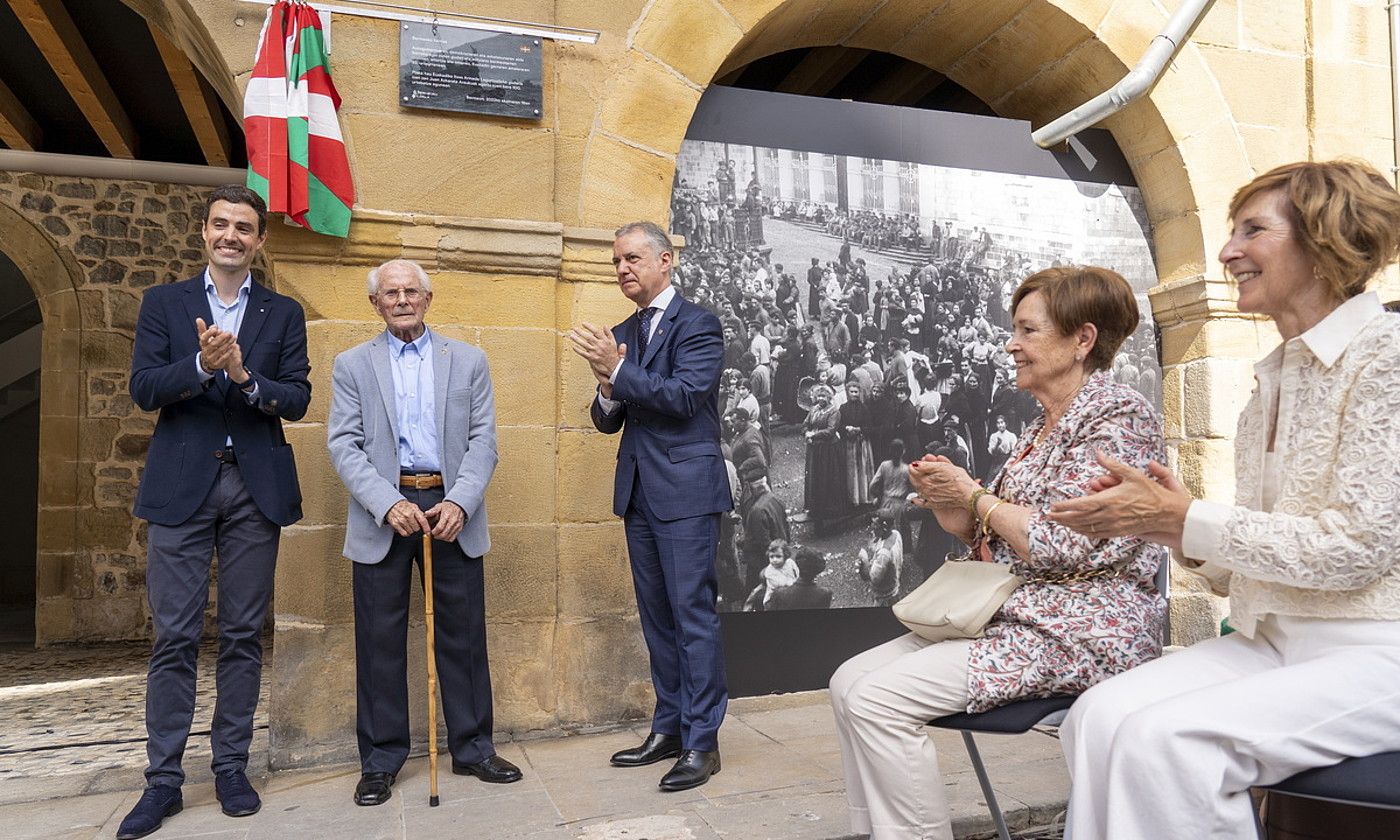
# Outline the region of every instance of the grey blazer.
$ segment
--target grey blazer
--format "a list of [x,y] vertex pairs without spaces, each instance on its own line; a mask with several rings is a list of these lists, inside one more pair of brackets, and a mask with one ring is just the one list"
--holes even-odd
[[[331,462],[351,495],[343,554],[357,563],[379,563],[388,553],[394,531],[384,520],[389,509],[404,497],[399,489],[398,434],[388,332],[337,355],[333,368],[331,408],[328,423],[328,445]],[[480,349],[433,332],[432,343],[436,425],[446,501],[457,503],[468,516],[457,542],[469,557],[482,557],[490,548],[484,493],[498,462],[493,389],[485,355]]]

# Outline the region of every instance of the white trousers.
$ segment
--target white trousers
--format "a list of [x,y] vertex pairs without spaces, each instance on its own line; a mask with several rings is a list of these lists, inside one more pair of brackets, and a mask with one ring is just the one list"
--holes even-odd
[[1268,616],[1258,624],[1252,640],[1238,633],[1200,643],[1103,682],[1085,693],[1074,705],[1060,732],[1072,779],[1067,838],[1075,840],[1253,840],[1257,837],[1249,787],[1276,783],[1304,769],[1333,765],[1344,758],[1400,749],[1400,622]]
[[924,726],[932,718],[967,710],[967,669],[970,640],[953,640],[932,644],[911,633],[866,651],[841,664],[830,680],[830,694],[840,746],[853,832],[871,835],[872,840],[952,840],[951,819],[933,743]]

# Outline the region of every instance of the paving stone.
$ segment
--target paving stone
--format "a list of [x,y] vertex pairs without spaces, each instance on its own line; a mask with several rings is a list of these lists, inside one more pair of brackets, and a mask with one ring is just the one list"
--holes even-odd
[[838,784],[783,791],[770,791],[763,794],[746,794],[713,800],[710,807],[699,810],[699,814],[721,837],[742,837],[748,840],[821,840],[846,836],[850,832],[848,813],[843,788]]
[[76,797],[65,801],[62,808],[56,808],[53,802],[31,802],[0,808],[0,836],[10,840],[35,840],[58,837],[92,837],[128,800],[128,793],[110,793],[96,796]]
[[[185,811],[167,821],[159,837],[210,840],[404,840],[408,838],[469,836],[497,840],[832,840],[851,837],[838,747],[826,692],[735,700],[721,732],[724,769],[705,786],[681,793],[663,794],[656,786],[668,762],[644,768],[613,768],[606,762],[614,751],[637,744],[650,730],[644,721],[584,734],[503,742],[497,751],[521,767],[526,778],[508,786],[453,775],[445,747],[439,755],[440,808],[428,806],[429,771],[426,756],[414,755],[404,767],[389,802],[371,809],[354,806],[351,799],[360,768],[351,764],[267,774],[266,696],[260,704],[250,775],[265,804],[256,816],[234,820],[221,814],[210,780],[208,736],[193,736],[186,757]],[[0,653],[0,839],[112,838],[121,819],[139,798],[144,763],[144,678],[146,644]],[[1069,784],[1057,740],[1039,731],[1019,736],[978,736],[978,742],[1012,828],[1047,824],[1062,812]],[[993,827],[958,733],[931,729],[957,836],[987,835]],[[205,674],[197,689],[196,731],[207,728],[213,700],[211,647],[200,652]]]

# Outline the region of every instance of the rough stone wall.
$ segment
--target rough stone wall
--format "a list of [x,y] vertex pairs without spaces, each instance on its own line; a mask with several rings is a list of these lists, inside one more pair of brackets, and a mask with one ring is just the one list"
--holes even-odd
[[[61,488],[41,479],[39,585],[36,620],[39,643],[142,638],[150,633],[145,598],[145,526],[130,514],[155,415],[137,410],[128,395],[127,381],[137,315],[143,290],[155,284],[191,276],[204,265],[197,218],[202,190],[190,187],[0,172],[0,202],[39,228],[76,271],[76,278],[30,277],[42,302],[64,292],[49,285],[64,284],[74,292],[79,322],[66,336],[46,330],[41,418],[41,464],[74,470],[74,487]],[[76,397],[76,417],[61,414],[65,396]],[[71,424],[73,434],[49,434]],[[54,314],[45,306],[46,324]]]

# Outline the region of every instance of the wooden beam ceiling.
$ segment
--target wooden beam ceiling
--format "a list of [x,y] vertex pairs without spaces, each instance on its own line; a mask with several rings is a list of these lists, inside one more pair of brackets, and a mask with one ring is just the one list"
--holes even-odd
[[923,65],[912,62],[905,62],[892,72],[885,76],[872,86],[866,98],[871,102],[894,105],[911,104],[918,101],[944,81],[945,77],[940,73]]
[[112,156],[129,159],[136,158],[137,142],[135,129],[65,7],[59,0],[8,0],[12,9]]
[[230,159],[230,140],[220,104],[184,52],[167,38],[162,31],[153,24],[148,24],[152,36],[207,163],[212,166],[228,167]]
[[829,92],[869,54],[869,50],[841,47],[819,47],[811,50],[802,60],[776,87],[777,92],[805,95],[822,96]]
[[42,144],[42,129],[34,118],[3,81],[0,81],[0,139],[11,149],[30,151],[37,150]]

